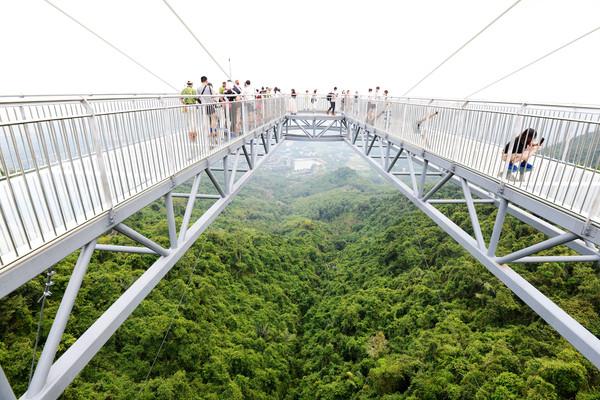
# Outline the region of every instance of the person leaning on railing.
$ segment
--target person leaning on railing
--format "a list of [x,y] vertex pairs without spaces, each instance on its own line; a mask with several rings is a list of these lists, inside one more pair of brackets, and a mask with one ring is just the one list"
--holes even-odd
[[194,121],[194,111],[191,106],[196,103],[196,99],[197,91],[193,87],[193,82],[188,80],[186,86],[181,92],[181,102],[184,106],[182,111],[187,114],[188,134],[190,141],[195,142],[197,137],[197,132],[196,125]]
[[537,132],[532,128],[527,128],[510,142],[506,144],[503,150],[502,159],[504,161],[509,161],[508,170],[512,172],[516,172],[520,169],[521,170],[530,171],[533,167],[533,165],[527,162],[529,158],[535,154],[545,139],[543,137],[538,144],[533,141],[537,137]]

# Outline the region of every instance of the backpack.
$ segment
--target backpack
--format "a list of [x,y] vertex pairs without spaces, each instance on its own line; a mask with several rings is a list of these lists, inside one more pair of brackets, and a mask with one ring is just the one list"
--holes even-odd
[[[210,86],[206,85],[199,94],[201,97],[198,97],[198,103],[204,104],[208,104],[216,102],[215,101],[213,97],[206,97],[202,98],[205,94],[206,96],[210,95],[213,95],[212,89]],[[206,92],[207,88],[208,90],[207,94]]]
[[331,92],[330,91],[327,95],[327,101],[331,102],[333,98],[333,93]]

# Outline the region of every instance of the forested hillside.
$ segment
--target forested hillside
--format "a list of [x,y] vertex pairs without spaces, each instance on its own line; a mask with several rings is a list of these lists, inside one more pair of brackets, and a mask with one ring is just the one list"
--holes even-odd
[[[600,399],[600,373],[423,214],[415,210],[405,199],[364,169],[339,166],[320,173],[300,174],[274,167],[260,173],[139,307],[63,395],[63,399],[538,399]],[[61,352],[149,266],[155,257],[96,252],[68,325]],[[26,389],[44,279],[40,277],[0,302],[0,364],[21,393]],[[600,336],[600,281],[597,269],[590,264],[553,264],[519,266],[519,271],[595,334]],[[164,244],[168,242],[163,202],[158,202],[128,220],[128,224]],[[57,266],[56,284],[47,303],[42,331],[46,336],[77,254]],[[510,218],[499,246],[502,253],[531,244],[540,234]],[[496,209],[479,205],[484,235],[490,235]],[[454,221],[466,227],[469,223],[466,206],[448,206]],[[128,240],[113,235],[102,240],[126,244]],[[181,201],[175,205],[180,216],[185,204]]]
[[568,144],[568,153],[564,154],[567,144],[564,142],[560,142],[550,146],[542,147],[540,153],[547,156],[558,159],[562,159],[565,158],[565,161],[579,165],[597,169],[600,169],[600,153],[597,144],[599,140],[600,131],[591,131],[572,138]]

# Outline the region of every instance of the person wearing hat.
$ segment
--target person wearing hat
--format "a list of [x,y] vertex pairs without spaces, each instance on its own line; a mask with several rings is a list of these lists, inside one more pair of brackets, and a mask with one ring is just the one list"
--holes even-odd
[[184,106],[183,108],[183,112],[188,114],[187,121],[189,129],[188,136],[191,142],[195,142],[197,137],[197,133],[196,126],[194,118],[194,110],[191,106],[196,103],[197,99],[196,97],[197,93],[193,86],[193,82],[188,80],[185,88],[181,92],[181,101]]
[[186,85],[180,94],[183,96],[187,96],[181,98],[181,103],[187,105],[191,105],[196,103],[196,98],[190,96],[194,96],[198,94],[197,93],[193,86],[193,82],[188,80]]

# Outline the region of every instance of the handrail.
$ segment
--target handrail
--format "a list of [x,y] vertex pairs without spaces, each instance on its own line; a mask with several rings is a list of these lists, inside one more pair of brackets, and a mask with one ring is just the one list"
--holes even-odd
[[39,99],[32,102],[0,103],[0,270],[34,251],[46,243],[71,231],[194,164],[227,147],[229,143],[249,135],[282,119],[286,113],[285,101],[283,97],[198,104],[181,104],[179,95],[158,96],[70,98],[53,101]]
[[[600,217],[593,209],[594,200],[600,195],[600,120],[600,113],[586,109],[540,109],[524,105],[509,111],[497,104],[489,104],[484,108],[470,108],[466,105],[461,107],[434,103],[420,104],[395,99],[351,98],[345,101],[341,111],[348,116],[376,129],[419,147],[426,151],[525,192],[530,196],[595,222],[600,222]],[[535,129],[538,135],[536,140],[545,139],[544,145],[523,164],[521,156],[515,155],[515,165],[510,163],[513,154],[502,155],[504,146],[515,141],[518,134],[527,128]],[[531,170],[526,164],[534,165]]]
[[[82,98],[87,98],[93,100],[120,100],[128,98],[135,99],[164,98],[176,98],[187,97],[176,93],[102,93],[100,94],[30,94],[0,95],[0,104],[16,103],[68,101],[80,102]],[[390,100],[411,102],[411,100],[432,102],[432,101],[495,105],[547,107],[558,108],[600,110],[600,105],[596,104],[587,104],[551,102],[547,103],[524,101],[513,102],[513,101],[475,99],[453,98],[425,97],[406,96],[408,97],[394,96],[390,96]],[[308,96],[312,96],[312,89],[309,94],[302,93],[298,93],[298,97]],[[316,95],[325,99],[327,92],[321,92]],[[289,97],[290,93],[284,92],[281,96]],[[364,94],[360,94],[360,98],[369,98]],[[218,94],[213,97],[222,97],[223,95]],[[338,92],[338,100],[342,94]],[[353,92],[348,96],[353,97]],[[47,98],[43,100],[39,98]]]
[[[227,145],[230,141],[248,134],[262,125],[284,117],[287,112],[324,112],[329,105],[324,94],[312,101],[313,95],[298,94],[295,99],[285,95],[246,99],[247,95],[238,96],[236,101],[217,102],[228,95],[214,95],[214,102],[207,104],[182,104],[182,99],[200,97],[174,94],[158,95],[143,95],[127,97],[103,96],[21,99],[17,102],[0,101],[0,268],[116,205]],[[600,131],[600,112],[587,108],[553,108],[545,104],[540,108],[514,103],[453,102],[448,100],[415,101],[407,99],[355,97],[338,95],[335,101],[338,112],[451,161],[519,189],[554,206],[596,221],[599,216],[591,214],[591,205],[600,192],[600,135],[591,134]],[[502,147],[527,127],[535,128],[546,141],[542,149],[532,157],[533,171],[525,173],[508,172],[508,161],[502,159]]]

